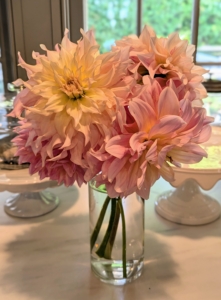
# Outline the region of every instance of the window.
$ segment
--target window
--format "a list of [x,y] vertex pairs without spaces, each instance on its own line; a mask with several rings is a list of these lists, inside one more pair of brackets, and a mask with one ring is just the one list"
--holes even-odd
[[[25,60],[31,63],[31,50],[41,51],[38,45],[44,42],[48,48],[52,49],[55,43],[60,42],[65,27],[69,27],[71,40],[75,41],[80,38],[79,28],[87,29],[93,27],[96,32],[96,37],[101,47],[102,52],[107,51],[114,42],[115,39],[119,39],[123,36],[134,33],[139,35],[142,27],[146,23],[154,27],[157,35],[165,36],[174,31],[178,31],[181,37],[187,39],[197,46],[196,59],[196,63],[210,69],[205,85],[209,91],[221,91],[221,29],[220,22],[221,0],[157,0],[78,0],[38,0],[36,5],[36,0],[0,0],[0,33],[2,54],[0,61],[0,74],[3,69],[4,87],[6,88],[7,83],[18,77],[25,76],[21,69],[17,69],[17,50],[21,51]],[[0,94],[2,91],[2,75],[0,75]],[[42,19],[39,23],[39,15]]]

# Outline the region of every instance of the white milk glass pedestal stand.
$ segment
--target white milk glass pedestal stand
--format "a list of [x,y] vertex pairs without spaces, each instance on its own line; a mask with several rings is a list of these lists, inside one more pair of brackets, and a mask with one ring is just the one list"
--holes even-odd
[[200,187],[206,190],[210,190],[221,178],[221,128],[217,127],[213,127],[212,135],[209,141],[203,144],[203,148],[208,152],[208,158],[197,164],[191,165],[183,165],[182,168],[174,168],[175,177],[175,181],[170,184],[176,188],[176,190],[166,192],[159,196],[155,203],[155,209],[158,214],[168,220],[178,223],[188,225],[200,225],[209,223],[215,221],[221,215],[221,208],[219,202],[210,196],[205,194],[201,191]]
[[29,176],[29,169],[22,169],[18,170],[0,170],[0,192],[7,191],[13,193],[6,201],[4,205],[4,209],[6,213],[12,216],[17,217],[25,218],[36,217],[49,213],[57,207],[59,203],[59,198],[53,194],[47,191],[44,191],[44,189],[57,186],[57,182],[46,179],[42,180],[41,181],[37,175]]

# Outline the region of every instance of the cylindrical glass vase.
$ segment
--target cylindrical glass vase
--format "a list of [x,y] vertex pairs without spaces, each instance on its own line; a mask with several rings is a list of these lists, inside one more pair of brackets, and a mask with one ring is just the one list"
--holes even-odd
[[143,266],[144,250],[144,200],[135,194],[135,193],[125,198],[109,198],[107,194],[104,186],[96,188],[94,179],[89,184],[89,212],[90,224],[91,246],[91,267],[94,274],[103,282],[115,285],[123,285],[136,279],[141,275]]

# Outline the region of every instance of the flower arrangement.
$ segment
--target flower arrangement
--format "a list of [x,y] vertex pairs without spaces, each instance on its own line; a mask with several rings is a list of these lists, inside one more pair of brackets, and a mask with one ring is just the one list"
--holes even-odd
[[[33,52],[33,57],[36,61],[36,65],[29,65],[19,56],[19,65],[27,71],[28,81],[18,79],[14,84],[19,85],[23,84],[25,88],[16,97],[13,110],[10,115],[20,119],[20,126],[16,128],[17,136],[13,141],[16,145],[20,163],[30,162],[30,174],[39,173],[41,179],[47,177],[69,186],[76,182],[80,186],[95,177],[97,187],[104,185],[109,199],[120,199],[135,192],[144,199],[148,199],[151,187],[161,176],[168,181],[173,181],[173,165],[179,167],[181,163],[196,163],[208,154],[198,145],[209,139],[211,131],[210,124],[212,119],[206,115],[206,111],[202,106],[202,99],[206,97],[206,91],[202,84],[203,75],[207,71],[193,63],[194,46],[179,38],[178,33],[172,33],[166,38],[158,38],[152,28],[145,26],[140,36],[130,35],[118,41],[109,52],[100,55],[99,47],[91,30],[87,32],[81,31],[83,37],[75,44],[68,39],[67,29],[60,45],[56,45],[55,51],[51,51],[41,44],[41,48],[45,51],[46,55]],[[122,205],[119,209],[122,217]]]

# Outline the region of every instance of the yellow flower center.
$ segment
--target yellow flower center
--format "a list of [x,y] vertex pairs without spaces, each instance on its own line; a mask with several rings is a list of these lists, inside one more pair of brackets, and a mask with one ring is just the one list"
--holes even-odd
[[76,100],[80,99],[84,96],[84,92],[83,88],[80,84],[77,78],[73,77],[66,82],[61,89],[68,97],[74,100]]

